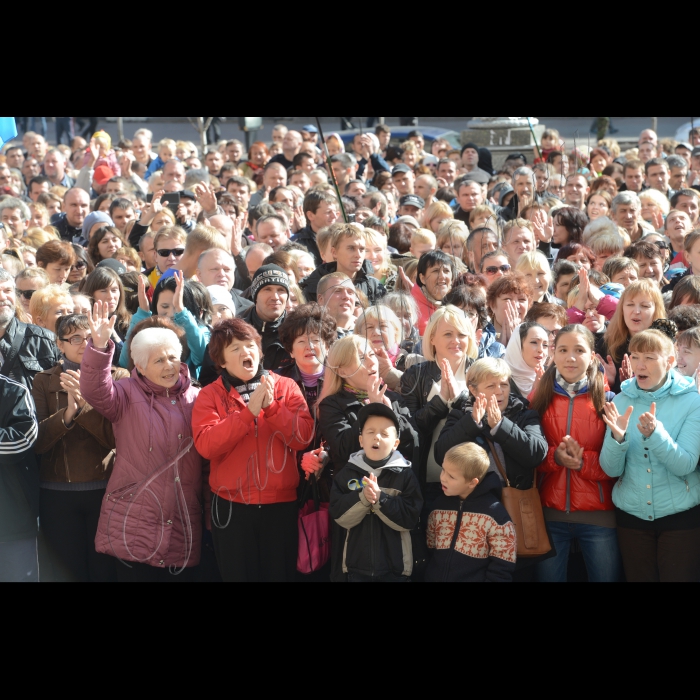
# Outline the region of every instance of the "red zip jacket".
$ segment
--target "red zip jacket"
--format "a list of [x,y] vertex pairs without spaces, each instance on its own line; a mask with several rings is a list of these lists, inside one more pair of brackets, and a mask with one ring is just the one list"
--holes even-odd
[[238,392],[233,388],[228,394],[221,378],[201,391],[193,411],[193,434],[197,451],[206,459],[211,461],[210,486],[213,493],[226,500],[247,505],[268,505],[296,501],[299,482],[296,451],[304,449],[311,443],[314,433],[314,423],[300,389],[292,379],[275,376],[275,401],[255,419]]
[[[572,399],[555,383],[555,395],[542,420],[542,427],[549,446],[547,458],[540,466],[538,482],[543,506],[564,512],[591,511],[611,511],[615,509],[611,493],[617,479],[611,478],[602,470],[599,459],[606,432],[606,425],[596,412],[586,390]],[[554,455],[566,435],[575,439],[584,449],[584,464],[580,473],[560,466],[556,463]]]

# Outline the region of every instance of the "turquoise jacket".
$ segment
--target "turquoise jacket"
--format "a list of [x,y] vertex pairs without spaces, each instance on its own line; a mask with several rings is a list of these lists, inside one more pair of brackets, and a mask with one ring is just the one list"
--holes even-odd
[[[620,477],[613,491],[613,501],[618,508],[633,516],[646,521],[653,521],[690,510],[700,504],[700,472],[697,467],[700,456],[700,395],[693,379],[684,377],[672,369],[664,386],[654,393],[639,389],[636,378],[622,383],[622,392],[613,400],[620,414],[624,414],[631,405],[635,408],[623,444],[617,443],[608,428],[600,459],[603,470],[611,477]],[[649,439],[644,438],[637,427],[641,415],[650,411],[652,402],[657,404],[657,428]]]
[[[190,354],[187,364],[194,379],[198,379],[205,355],[211,336],[211,330],[206,326],[198,324],[189,310],[186,309],[175,315],[172,320],[185,331]],[[139,309],[132,317],[126,340],[123,345],[119,361],[119,366],[128,369],[127,341],[131,336],[136,325],[145,319],[150,318],[152,314]]]

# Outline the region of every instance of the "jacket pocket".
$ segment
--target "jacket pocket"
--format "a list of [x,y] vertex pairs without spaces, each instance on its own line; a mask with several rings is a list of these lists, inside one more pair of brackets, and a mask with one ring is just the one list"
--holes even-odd
[[36,358],[32,357],[20,356],[19,359],[26,371],[34,373],[38,373],[44,371],[44,369],[50,369],[50,366],[43,366]]

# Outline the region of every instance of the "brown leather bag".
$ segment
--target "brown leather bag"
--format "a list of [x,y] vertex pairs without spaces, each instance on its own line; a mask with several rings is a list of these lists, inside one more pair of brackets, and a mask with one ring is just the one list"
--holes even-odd
[[488,441],[496,465],[506,484],[502,492],[502,502],[510,516],[516,530],[518,558],[535,558],[543,556],[551,552],[552,548],[546,526],[539,492],[535,481],[532,489],[522,491],[512,488],[492,442]]

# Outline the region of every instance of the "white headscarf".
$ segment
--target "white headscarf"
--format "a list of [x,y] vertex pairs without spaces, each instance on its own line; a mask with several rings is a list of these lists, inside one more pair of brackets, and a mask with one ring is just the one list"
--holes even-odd
[[507,348],[506,354],[504,359],[512,371],[512,377],[521,392],[523,396],[527,398],[531,392],[536,379],[536,374],[534,370],[528,366],[523,358],[520,334],[520,330],[522,326],[518,326],[514,331]]

